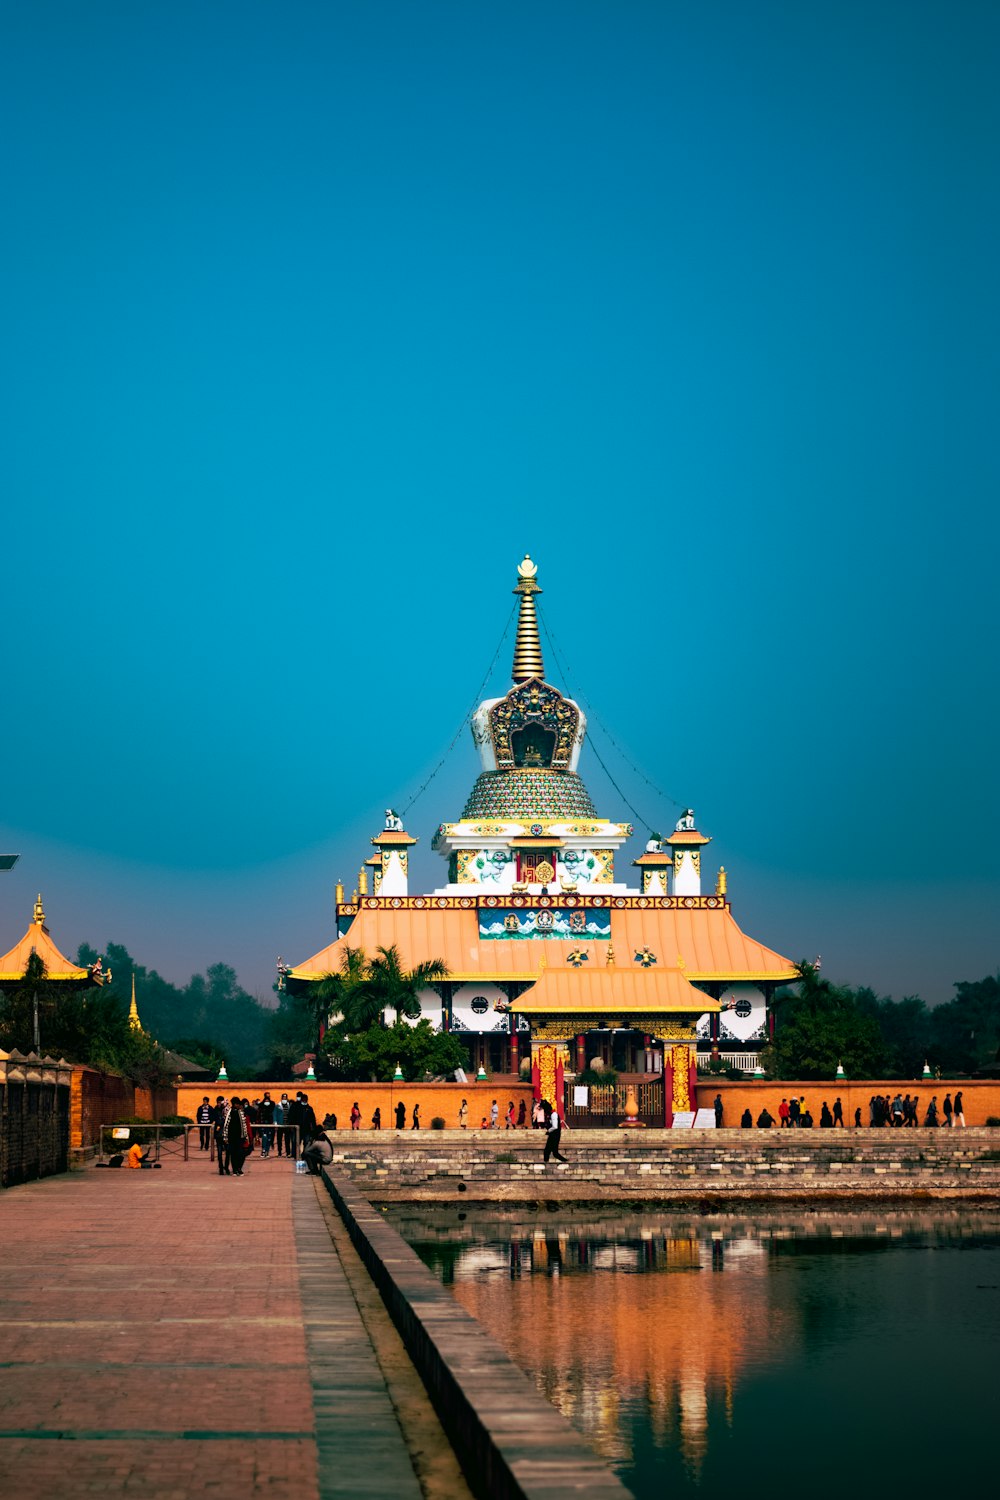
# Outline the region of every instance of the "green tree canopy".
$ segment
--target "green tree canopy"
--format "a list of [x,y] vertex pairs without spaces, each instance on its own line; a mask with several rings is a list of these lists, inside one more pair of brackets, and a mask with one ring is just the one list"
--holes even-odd
[[469,1064],[465,1047],[451,1033],[435,1031],[427,1019],[422,1019],[414,1025],[399,1017],[390,1027],[375,1025],[349,1036],[342,1026],[332,1028],[325,1036],[323,1046],[333,1076],[350,1081],[391,1081],[398,1063],[407,1082],[422,1081],[428,1077],[442,1076]]

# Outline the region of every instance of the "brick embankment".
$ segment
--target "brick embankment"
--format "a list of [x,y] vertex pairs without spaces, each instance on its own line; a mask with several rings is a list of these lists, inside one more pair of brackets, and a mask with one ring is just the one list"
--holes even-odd
[[569,1202],[681,1202],[692,1199],[736,1201],[915,1198],[1000,1200],[1000,1130],[930,1131],[898,1131],[654,1131],[580,1131],[563,1133],[562,1150],[569,1163],[543,1165],[541,1132],[434,1132],[415,1141],[412,1134],[335,1136],[333,1170],[350,1181],[374,1202],[544,1201]]

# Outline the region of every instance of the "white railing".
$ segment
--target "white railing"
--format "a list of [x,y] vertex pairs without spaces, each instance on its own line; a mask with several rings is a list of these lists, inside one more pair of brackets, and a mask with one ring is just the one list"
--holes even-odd
[[[727,1066],[739,1068],[746,1072],[751,1072],[758,1066],[759,1054],[755,1052],[733,1052],[720,1049],[718,1054],[719,1060]],[[710,1051],[699,1050],[698,1057],[699,1066],[706,1067],[711,1060],[712,1055]]]

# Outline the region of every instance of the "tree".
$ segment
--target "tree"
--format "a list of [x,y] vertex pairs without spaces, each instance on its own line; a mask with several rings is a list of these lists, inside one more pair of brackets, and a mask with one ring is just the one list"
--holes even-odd
[[347,946],[341,956],[339,971],[328,972],[310,986],[308,997],[314,1023],[315,1049],[319,1048],[323,1033],[337,1018],[346,1016],[353,1003],[354,993],[367,979],[369,972],[369,965],[362,950]]
[[995,1067],[1000,1061],[1000,975],[993,975],[976,982],[956,982],[954,999],[935,1008],[930,1015],[931,1037],[928,1054],[933,1064],[945,1074],[968,1073]]
[[323,1048],[331,1063],[331,1072],[337,1077],[352,1081],[392,1081],[398,1063],[406,1080],[412,1082],[449,1073],[468,1064],[466,1049],[453,1034],[435,1031],[428,1019],[422,1019],[414,1025],[399,1017],[389,1028],[378,1024],[348,1036],[343,1026],[332,1027],[324,1039]]
[[439,980],[447,978],[448,970],[443,961],[435,959],[423,961],[410,970],[403,969],[398,947],[394,945],[377,948],[377,956],[368,963],[365,977],[356,982],[345,995],[344,1019],[349,1032],[365,1031],[381,1019],[387,1010],[394,1010],[397,1016],[418,1019],[421,1015],[420,992]]
[[801,981],[796,991],[779,991],[775,997],[775,1039],[763,1052],[764,1067],[777,1077],[791,1079],[834,1078],[838,1064],[842,1064],[848,1077],[881,1077],[885,1064],[885,1050],[878,1023],[861,1009],[853,992],[821,978],[814,966],[804,962],[799,967]]

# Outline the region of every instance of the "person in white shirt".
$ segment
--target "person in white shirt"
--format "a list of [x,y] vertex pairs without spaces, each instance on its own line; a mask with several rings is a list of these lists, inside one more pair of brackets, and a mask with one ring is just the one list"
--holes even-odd
[[566,1158],[560,1154],[559,1148],[561,1136],[561,1121],[558,1111],[547,1101],[541,1101],[545,1116],[546,1141],[542,1160],[547,1163],[552,1155],[558,1162],[566,1162]]

